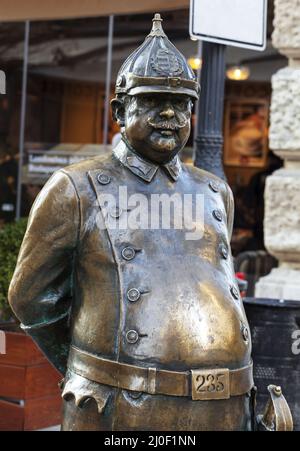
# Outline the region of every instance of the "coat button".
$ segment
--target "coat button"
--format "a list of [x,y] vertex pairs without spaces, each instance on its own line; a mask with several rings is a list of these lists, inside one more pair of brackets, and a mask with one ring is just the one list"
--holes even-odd
[[136,253],[134,248],[130,247],[125,247],[122,251],[122,255],[123,259],[128,260],[128,261],[133,259],[134,258]]
[[130,302],[134,302],[138,301],[141,295],[140,291],[138,289],[134,288],[133,288],[129,290],[128,290],[127,294],[127,298]]
[[138,335],[137,331],[133,330],[129,330],[126,334],[126,338],[127,342],[131,344],[135,344],[138,340],[139,339],[139,335]]
[[221,245],[220,250],[221,256],[226,260],[228,257],[228,249],[225,245]]
[[111,180],[111,177],[108,175],[104,173],[100,173],[99,175],[98,173],[97,179],[100,184],[103,185],[109,184]]
[[210,181],[209,184],[210,189],[214,192],[216,193],[219,192],[219,185],[218,183],[214,181]]
[[220,222],[222,221],[222,212],[220,210],[216,209],[215,211],[214,209],[212,213],[215,219]]
[[118,207],[119,206],[115,206],[111,208],[109,212],[111,217],[115,218],[116,219],[120,217],[122,213],[122,208]]
[[248,342],[249,340],[249,332],[247,327],[243,324],[242,323],[241,330],[242,336],[245,342]]
[[239,299],[239,292],[237,288],[233,285],[234,286],[231,286],[230,290],[233,297],[237,300]]

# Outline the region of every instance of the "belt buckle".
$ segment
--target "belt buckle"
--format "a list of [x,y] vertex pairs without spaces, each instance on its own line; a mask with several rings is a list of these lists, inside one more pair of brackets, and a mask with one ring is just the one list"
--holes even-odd
[[230,399],[230,388],[229,369],[224,369],[195,370],[191,370],[192,382],[192,400],[205,400]]

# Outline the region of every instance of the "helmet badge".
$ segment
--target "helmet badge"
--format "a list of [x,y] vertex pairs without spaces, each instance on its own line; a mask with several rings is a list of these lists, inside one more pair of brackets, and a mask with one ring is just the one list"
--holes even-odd
[[151,66],[154,71],[159,75],[164,76],[177,76],[181,75],[184,69],[182,63],[176,56],[173,52],[168,49],[159,49],[156,55],[151,58]]

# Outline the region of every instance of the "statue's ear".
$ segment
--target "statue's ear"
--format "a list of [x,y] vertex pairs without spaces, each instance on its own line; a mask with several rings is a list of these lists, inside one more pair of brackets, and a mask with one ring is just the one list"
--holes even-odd
[[123,100],[116,98],[115,98],[111,100],[112,116],[114,121],[116,121],[120,127],[124,127],[125,125],[125,108]]

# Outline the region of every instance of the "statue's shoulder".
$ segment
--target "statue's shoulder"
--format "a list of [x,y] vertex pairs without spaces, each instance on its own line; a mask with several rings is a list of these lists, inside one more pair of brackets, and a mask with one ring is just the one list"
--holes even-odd
[[[120,161],[116,159],[114,155],[111,153],[104,156],[99,156],[81,161],[65,167],[59,171],[64,177],[68,179],[70,184],[72,184],[79,197],[84,197],[89,196],[90,190],[94,190],[93,185],[94,187],[93,181],[98,180],[100,173],[104,178],[113,176],[114,181],[120,179],[122,170]],[[106,184],[104,180],[104,185]]]
[[81,177],[85,178],[87,173],[90,171],[98,170],[100,171],[109,166],[113,166],[112,155],[110,154],[106,155],[98,156],[95,157],[79,161],[68,166],[64,167],[62,171],[71,177],[77,177],[75,178]]
[[215,184],[225,189],[228,186],[226,182],[219,177],[205,170],[198,168],[193,165],[187,164],[183,164],[183,168],[185,173],[193,180],[197,183],[206,183],[204,184],[210,183]]

